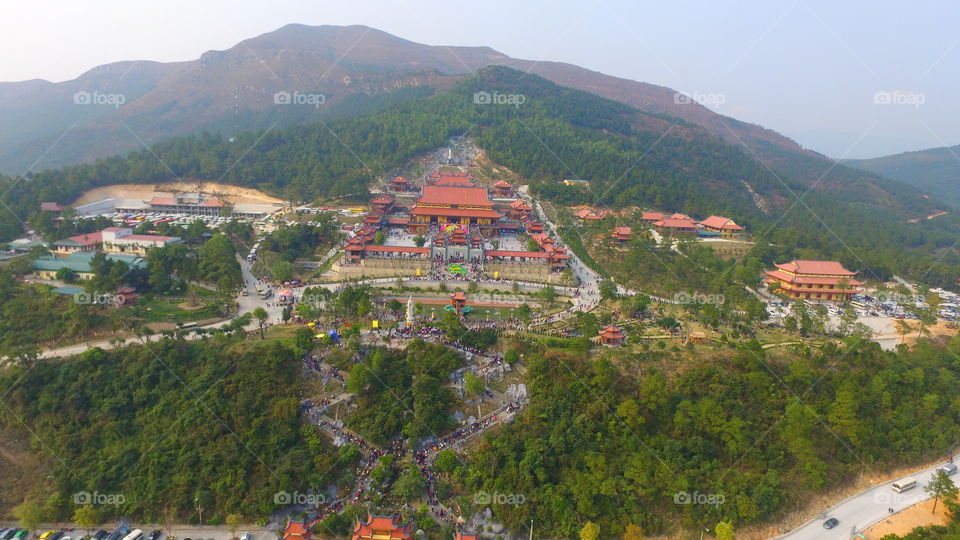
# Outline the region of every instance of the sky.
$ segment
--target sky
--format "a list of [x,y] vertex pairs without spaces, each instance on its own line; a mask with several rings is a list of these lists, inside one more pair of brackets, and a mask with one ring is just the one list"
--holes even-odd
[[922,0],[904,1],[819,0],[679,2],[636,0],[478,0],[474,1],[396,0],[162,0],[3,0],[0,35],[0,82],[39,78],[54,81],[69,80],[96,66],[122,60],[184,61],[198,58],[204,51],[228,49],[240,41],[290,24],[364,24],[410,40],[433,45],[485,45],[516,58],[562,61],[616,76],[665,86],[687,93],[719,113],[775,130],[833,158],[863,158],[960,143],[960,110],[957,90],[960,79],[960,35],[956,31],[960,2]]

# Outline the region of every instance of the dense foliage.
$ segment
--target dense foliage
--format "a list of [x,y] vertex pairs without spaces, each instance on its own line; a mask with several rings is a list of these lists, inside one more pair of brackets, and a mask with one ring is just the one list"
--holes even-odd
[[[487,438],[468,466],[455,473],[468,492],[524,494],[526,505],[497,505],[497,515],[517,529],[533,520],[551,536],[572,537],[588,519],[600,525],[605,537],[617,537],[630,522],[649,532],[666,531],[677,516],[691,528],[728,518],[740,524],[775,518],[789,503],[803,500],[809,493],[854,477],[866,468],[912,462],[940,454],[960,436],[957,411],[960,339],[942,347],[923,342],[916,351],[881,352],[876,345],[852,342],[844,350],[829,345],[821,352],[796,350],[779,358],[749,344],[727,355],[719,354],[670,378],[654,368],[624,375],[608,360],[587,361],[554,352],[531,360],[528,371],[532,400],[528,410],[497,435]],[[675,504],[677,493],[721,494],[722,504]],[[640,365],[653,359],[640,355],[622,360]]]
[[73,511],[71,494],[79,492],[122,494],[124,501],[115,507],[97,506],[106,515],[138,516],[156,522],[168,511],[176,519],[196,519],[195,500],[205,506],[204,521],[216,523],[232,512],[258,518],[275,510],[274,493],[323,485],[336,458],[315,428],[301,422],[297,392],[299,359],[293,350],[270,341],[253,345],[220,337],[208,342],[163,341],[108,351],[94,349],[68,362],[39,363],[30,370],[13,370],[0,377],[0,386],[10,389],[3,401],[8,405],[0,413],[0,424],[5,429],[25,432],[50,459],[50,482],[38,484],[29,497],[40,497],[48,489],[60,495],[59,515],[45,516],[46,522],[68,519]]
[[384,444],[399,434],[417,439],[445,434],[452,425],[450,412],[455,400],[451,391],[443,386],[449,374],[459,366],[461,359],[457,354],[443,346],[414,340],[403,353],[382,349],[372,349],[364,360],[351,368],[347,386],[349,392],[357,394],[358,410],[348,418],[348,426],[376,444]]

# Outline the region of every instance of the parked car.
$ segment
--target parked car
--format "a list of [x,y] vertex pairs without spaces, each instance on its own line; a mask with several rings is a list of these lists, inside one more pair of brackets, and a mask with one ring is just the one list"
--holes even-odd
[[835,527],[839,524],[839,520],[836,518],[830,518],[823,523],[823,527],[826,529],[831,529]]

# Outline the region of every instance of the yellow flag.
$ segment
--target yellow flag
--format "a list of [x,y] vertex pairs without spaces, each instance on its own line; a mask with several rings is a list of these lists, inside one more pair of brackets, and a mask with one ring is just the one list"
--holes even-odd
[[377,320],[373,320],[372,323],[372,327],[374,328],[378,328],[379,326],[379,321]]

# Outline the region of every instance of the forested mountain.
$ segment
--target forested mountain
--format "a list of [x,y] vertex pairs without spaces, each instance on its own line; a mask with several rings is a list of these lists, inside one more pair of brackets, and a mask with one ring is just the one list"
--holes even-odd
[[[127,182],[158,183],[177,177],[220,180],[242,186],[256,187],[296,200],[352,194],[364,197],[369,182],[399,167],[418,154],[444,144],[452,135],[471,134],[492,159],[534,180],[534,189],[548,199],[566,203],[655,206],[700,215],[715,213],[733,215],[766,242],[795,247],[795,256],[836,258],[868,277],[887,278],[894,272],[922,276],[931,283],[951,285],[957,274],[955,254],[941,252],[952,245],[960,228],[956,216],[906,223],[943,208],[912,188],[898,183],[877,184],[840,165],[831,172],[849,180],[823,193],[787,175],[774,172],[737,147],[723,141],[695,125],[674,118],[643,113],[621,103],[556,85],[541,78],[503,67],[483,69],[448,91],[409,99],[369,113],[318,123],[239,134],[231,139],[209,134],[172,139],[125,156],[38,173],[23,179],[0,179],[8,185],[4,203],[14,211],[0,214],[0,232],[5,240],[17,235],[42,200],[68,203],[91,187]],[[524,95],[523,105],[476,104],[473,95],[480,91]],[[575,176],[592,182],[588,190],[563,186],[557,180]],[[792,156],[787,166],[805,166]]]
[[[397,90],[428,92],[449,88],[467,75],[490,65],[502,65],[533,74],[551,81],[625,103],[644,112],[682,118],[737,146],[744,146],[780,173],[785,157],[807,162],[787,173],[822,188],[842,183],[847,179],[832,170],[829,178],[821,178],[831,162],[776,132],[718,114],[692,100],[679,98],[677,92],[669,88],[610,76],[566,63],[515,59],[487,47],[430,46],[412,42],[366,26],[309,26],[293,24],[242,42],[225,51],[210,51],[193,61],[170,63],[135,61],[100,66],[71,81],[56,83],[35,80],[0,85],[0,171],[9,174],[81,162],[141,148],[142,141],[148,144],[176,135],[218,132],[226,136],[242,131],[301,123],[367,111],[385,99],[396,101],[410,96]],[[275,91],[323,93],[326,102],[320,107],[277,107],[273,101]],[[78,106],[72,100],[76,92],[124,95],[123,105]]]
[[845,161],[850,166],[869,171],[917,187],[954,206],[960,206],[960,153],[960,145],[950,147],[944,147],[904,153],[869,159]]

